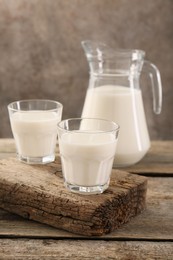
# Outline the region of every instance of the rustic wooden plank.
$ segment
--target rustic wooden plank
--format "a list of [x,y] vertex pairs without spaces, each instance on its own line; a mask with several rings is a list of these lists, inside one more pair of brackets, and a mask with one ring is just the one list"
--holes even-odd
[[[133,173],[143,174],[147,176],[154,175],[159,175],[172,176],[173,174],[173,140],[169,140],[171,141],[152,141],[151,143],[151,147],[149,151],[145,157],[138,163],[137,164],[130,167],[123,168],[123,170]],[[15,156],[15,149],[14,140],[12,139],[0,139],[0,159],[6,158],[10,157]],[[60,160],[59,156],[59,152],[58,145],[57,143],[56,151],[56,155],[58,160]]]
[[[15,143],[13,138],[0,138],[0,154],[14,154],[15,156],[16,152]],[[57,142],[56,152],[58,155],[59,151],[58,144]]]
[[145,177],[131,174],[121,171],[113,171],[109,189],[100,196],[96,195],[84,196],[77,194],[73,194],[64,187],[62,176],[59,171],[57,174],[59,164],[55,163],[47,165],[28,165],[20,162],[16,159],[1,160],[0,165],[0,183],[1,187],[0,194],[0,206],[5,209],[18,214],[24,217],[48,224],[60,228],[79,234],[90,235],[102,235],[110,232],[128,221],[132,217],[141,212],[145,207],[145,202],[147,182]]
[[172,260],[173,252],[173,243],[169,242],[151,242],[129,241],[109,241],[109,244],[107,241],[87,240],[75,240],[77,241],[69,240],[54,240],[46,239],[42,240],[20,239],[8,239],[4,240],[0,239],[0,260],[17,260],[22,259],[33,260],[40,259],[44,260],[61,259],[99,259],[101,260],[106,259],[142,260],[146,259],[155,260],[155,259],[160,260]]
[[13,153],[0,153],[0,160],[2,159],[13,158],[11,157],[15,158],[17,156]]
[[[120,229],[103,237],[111,237],[116,239],[116,237],[126,238],[137,238],[150,239],[154,238],[159,239],[172,239],[172,218],[173,214],[172,207],[172,197],[173,178],[149,178],[149,186],[147,198],[147,210],[140,215],[136,217],[129,223],[125,225]],[[32,221],[21,220],[14,219],[12,214],[6,213],[4,214],[9,214],[8,217],[2,219],[1,212],[0,210],[0,235],[9,236],[18,234],[20,236],[26,236],[30,235],[34,237],[39,237],[39,233],[41,236],[54,237],[80,237],[80,235],[76,235],[68,232],[52,228]],[[153,158],[157,161],[157,154],[162,154],[167,156],[163,156],[164,160],[172,154],[173,141],[153,141],[152,144],[151,150]],[[151,160],[151,156],[146,155],[145,160]],[[0,139],[0,148],[4,140]],[[10,139],[10,144],[15,143]],[[4,141],[8,144],[7,140]],[[152,194],[155,194],[154,198]]]
[[147,240],[145,239],[158,240],[169,240],[173,241],[173,191],[172,193],[173,185],[173,178],[158,178],[154,178],[148,177],[147,204],[147,209],[140,215],[131,220],[131,222],[125,225],[120,229],[115,232],[111,233],[113,239],[114,236],[131,239],[142,239]]
[[[128,223],[124,225],[119,229],[108,234],[103,236],[104,240],[111,239],[115,240],[118,239],[132,239],[155,240],[165,241],[169,240],[173,241],[173,206],[172,208],[173,194],[172,190],[173,184],[173,178],[148,178],[147,202],[147,206],[146,210],[139,215],[134,218]],[[8,237],[13,236],[27,237],[58,238],[82,238],[83,236],[78,235],[58,229],[53,228],[33,221],[28,221],[16,215],[14,215],[5,211],[1,210],[0,213],[0,236]]]
[[[15,146],[14,139],[10,138],[5,138],[7,139],[0,139],[0,161],[1,159],[12,158],[12,157],[15,158],[16,156],[16,150]],[[59,161],[60,162],[59,150],[58,143],[57,144],[55,152],[56,156],[56,161]]]
[[14,143],[14,139],[12,138],[4,138],[2,139],[1,137],[0,142],[0,153],[15,153],[16,151],[15,145]]
[[132,173],[145,174],[146,176],[153,175],[159,175],[172,176],[173,174],[173,142],[172,140],[170,141],[152,141],[150,150],[147,154],[140,162],[135,165],[128,167],[124,168],[124,170],[125,170]]
[[10,138],[12,139],[0,139],[0,159],[3,159],[11,157],[15,157],[16,155],[16,151],[14,141],[14,139]]

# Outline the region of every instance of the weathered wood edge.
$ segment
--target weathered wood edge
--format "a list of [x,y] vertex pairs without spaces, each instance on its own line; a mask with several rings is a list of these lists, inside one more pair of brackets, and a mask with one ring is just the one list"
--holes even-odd
[[[27,218],[31,219],[73,232],[75,233],[87,235],[102,235],[110,232],[130,220],[130,218],[140,213],[145,208],[147,184],[147,178],[116,170],[113,171],[113,177],[111,179],[110,187],[104,194],[96,196],[89,196],[87,199],[76,194],[69,193],[64,187],[62,177],[51,175],[50,172],[56,172],[57,168],[55,163],[50,166],[36,167],[24,164],[22,164],[15,159],[9,159],[7,160],[2,160],[0,165],[1,171],[1,178],[0,180],[1,184],[0,197],[1,207],[7,210]],[[55,190],[55,193],[51,193],[49,190]],[[46,182],[44,182],[43,178],[46,178]],[[49,187],[47,182],[49,178]],[[90,210],[89,205],[92,206]],[[37,186],[35,183],[37,180]],[[55,188],[55,182],[57,186]]]
[[[147,206],[146,210],[139,215],[134,218],[128,223],[122,226],[122,227],[115,231],[103,236],[104,239],[128,239],[126,240],[136,239],[151,240],[164,241],[173,240],[173,220],[172,222],[173,210],[172,204],[173,198],[173,194],[172,190],[173,184],[173,178],[158,178],[148,178],[147,202]],[[75,239],[84,237],[81,235],[76,235],[72,233],[58,229],[33,221],[29,221],[19,216],[15,215],[3,210],[0,210],[0,237],[31,237],[38,238],[36,237],[49,238],[75,238]]]

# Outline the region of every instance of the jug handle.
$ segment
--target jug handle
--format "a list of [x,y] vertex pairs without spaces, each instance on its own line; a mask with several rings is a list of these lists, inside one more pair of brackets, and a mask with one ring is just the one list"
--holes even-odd
[[151,82],[153,97],[153,110],[155,113],[156,114],[160,114],[162,109],[162,85],[160,73],[158,69],[154,64],[149,61],[145,60],[143,66],[144,71],[146,71],[149,75]]

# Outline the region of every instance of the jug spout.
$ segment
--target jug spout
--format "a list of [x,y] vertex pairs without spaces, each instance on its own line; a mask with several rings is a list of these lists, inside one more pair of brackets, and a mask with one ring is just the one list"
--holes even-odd
[[145,54],[145,52],[141,50],[133,50],[125,49],[127,50],[119,49],[115,50],[108,46],[107,44],[99,42],[89,41],[91,40],[81,41],[81,43],[88,61],[89,62],[90,72],[110,75],[124,74],[129,75],[127,74],[139,75],[141,71]]
[[107,56],[111,54],[114,51],[111,48],[104,43],[91,41],[89,40],[85,40],[87,41],[82,41],[81,43],[86,55],[86,56],[89,60],[92,59],[96,58],[99,59],[103,59],[103,56],[107,55]]
[[97,73],[103,73],[103,65],[105,60],[109,57],[109,58],[111,57],[110,55],[112,51],[107,45],[103,43],[95,42],[88,40],[81,42],[83,48],[85,52],[86,57],[89,64],[90,70],[90,72]]

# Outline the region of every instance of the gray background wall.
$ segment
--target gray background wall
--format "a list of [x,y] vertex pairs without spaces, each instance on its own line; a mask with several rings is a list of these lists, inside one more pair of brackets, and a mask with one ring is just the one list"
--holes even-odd
[[63,118],[80,116],[88,83],[88,66],[82,49],[80,44],[81,40],[88,39],[106,42],[114,48],[136,48],[145,50],[147,54],[146,58],[156,64],[160,70],[162,76],[163,90],[163,110],[161,115],[157,116],[152,113],[152,101],[150,88],[147,84],[143,84],[142,89],[151,139],[172,139],[173,135],[173,30],[173,0],[167,0],[96,0],[0,0],[0,137],[10,137],[11,133],[6,106],[14,100],[34,98],[45,98],[58,100],[64,104],[64,109]]

